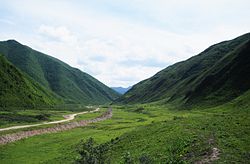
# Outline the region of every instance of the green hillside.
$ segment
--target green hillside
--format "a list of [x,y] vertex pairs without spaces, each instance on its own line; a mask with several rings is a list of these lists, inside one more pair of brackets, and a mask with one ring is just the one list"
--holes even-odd
[[[122,163],[125,157],[137,163],[140,161],[145,161],[149,163],[198,163],[202,161],[205,163],[249,163],[249,129],[250,91],[248,91],[237,98],[225,104],[210,108],[201,108],[189,111],[180,111],[172,110],[176,116],[173,116],[172,120],[168,119],[170,117],[165,116],[165,120],[158,120],[146,126],[142,126],[134,130],[121,135],[118,139],[110,143],[110,149],[105,157],[111,158],[112,163]],[[218,158],[214,161],[204,162],[207,157],[212,154],[214,148],[219,148]],[[152,106],[147,104],[148,105],[144,105],[144,110],[150,113],[164,109],[163,107]],[[165,110],[170,114],[167,108],[165,106]],[[181,113],[186,112],[186,114]]]
[[26,73],[34,80],[50,91],[52,91],[61,97],[62,97],[65,103],[71,103],[94,104],[99,104],[109,102],[113,100],[118,97],[118,94],[114,91],[100,82],[96,79],[85,73],[64,63],[59,60],[34,50],[17,42],[13,40],[9,40],[0,42],[0,52],[12,63],[21,70]]
[[0,107],[30,107],[42,105],[52,105],[59,102],[59,99],[54,95],[53,94],[42,87],[24,74],[20,72],[17,68],[7,61],[4,56],[0,55]]
[[136,85],[122,97],[117,100],[117,102],[128,103],[145,103],[159,101],[162,103],[183,104],[188,105],[198,104],[207,105],[214,105],[229,101],[247,91],[250,87],[250,55],[249,57],[250,49],[250,33],[249,33],[229,41],[225,41],[214,45],[197,55],[185,61],[174,64],[161,71],[152,77],[141,82]]

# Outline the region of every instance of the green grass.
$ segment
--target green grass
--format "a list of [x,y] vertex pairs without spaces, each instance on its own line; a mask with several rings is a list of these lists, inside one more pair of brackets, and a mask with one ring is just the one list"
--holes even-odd
[[95,118],[99,116],[104,112],[107,110],[102,109],[99,111],[94,113],[90,113],[79,115],[77,115],[75,119],[76,121],[85,120],[91,119]]
[[[211,152],[213,147],[219,148],[221,154],[218,162],[229,161],[233,163],[247,163],[250,157],[249,154],[250,149],[249,145],[250,143],[249,112],[246,111],[235,115],[236,111],[231,111],[234,113],[223,114],[214,111],[200,112],[196,111],[186,115],[176,113],[174,117],[169,117],[165,120],[159,120],[147,126],[138,128],[121,136],[118,142],[112,145],[110,154],[112,163],[123,162],[122,157],[126,152],[130,152],[135,161],[139,162],[139,157],[145,154],[147,155],[156,163],[163,162],[161,163],[176,162],[184,162],[184,161],[192,163],[203,158],[205,154]],[[222,108],[221,110],[228,112],[227,110]]]
[[142,114],[138,114],[131,112],[122,111],[121,109],[115,109],[113,118],[102,122],[96,123],[86,127],[71,130],[60,133],[49,134],[38,136],[33,137],[26,139],[13,143],[7,145],[1,146],[0,157],[1,155],[1,163],[9,163],[13,162],[20,163],[26,163],[30,161],[32,163],[43,162],[47,162],[51,163],[63,161],[66,162],[71,162],[75,159],[77,155],[75,151],[76,147],[80,140],[85,139],[91,136],[95,138],[99,143],[107,142],[112,138],[118,137],[124,133],[132,130],[137,127],[150,123],[150,119],[146,122],[138,122],[139,118],[147,117]]
[[9,62],[8,62],[6,58],[0,54],[0,78],[1,76],[0,83],[0,110],[1,112],[2,108],[14,107],[18,106],[19,107],[30,107],[47,105],[47,106],[55,104],[60,102],[53,93],[47,90],[46,89],[35,82],[19,70],[13,65]]
[[[59,105],[51,107],[30,108],[18,107],[20,108],[11,107],[13,108],[5,108],[0,110],[0,128],[8,127],[13,126],[20,125],[24,125],[38,123],[60,120],[66,119],[62,116],[65,115],[87,111],[96,109],[96,107],[94,106],[90,108],[87,108],[81,104],[62,104],[64,105]],[[82,119],[86,117],[86,119],[88,114],[85,116],[81,115],[77,116],[75,120],[79,120],[78,118]],[[2,133],[1,131],[0,134]]]
[[13,126],[20,125],[24,125],[38,123],[47,122],[51,121],[62,120],[64,119],[63,115],[65,115],[73,113],[74,112],[64,111],[48,111],[30,110],[26,110],[22,111],[18,110],[19,111],[0,111],[0,128],[8,127]]
[[[169,162],[180,163],[192,163],[203,159],[211,153],[213,147],[220,149],[219,160],[215,163],[247,163],[250,159],[250,111],[249,97],[250,91],[240,97],[226,104],[211,108],[198,108],[191,110],[181,110],[169,108],[168,106],[161,106],[153,104],[118,106],[113,106],[113,116],[111,119],[88,125],[88,126],[58,133],[40,135],[21,140],[10,144],[0,146],[0,163],[73,163],[78,156],[77,148],[81,140],[86,140],[92,136],[97,144],[106,143],[110,143],[111,146],[106,155],[110,157],[111,163],[123,163],[125,154],[129,152],[134,162],[138,163],[140,157],[145,156],[150,159],[153,163],[165,163]],[[89,119],[101,114],[107,109],[102,106],[101,112],[83,115],[78,117],[77,120],[84,119]]]
[[[65,105],[61,106],[60,106],[52,108],[44,108],[32,109],[28,110],[23,108],[12,108],[8,110],[0,112],[0,128],[4,128],[14,126],[23,125],[36,124],[44,122],[48,122],[53,121],[66,119],[62,116],[65,115],[82,112],[85,111],[95,110],[97,108],[93,106],[93,107],[89,108],[83,107],[78,107],[78,105],[69,105],[73,107],[69,111],[64,108],[60,108],[58,107],[63,107]],[[49,124],[47,125],[42,125],[33,127],[18,129],[9,130],[5,131],[0,131],[0,135],[9,134],[22,131],[26,131],[45,128],[52,127],[56,125],[54,124]],[[85,114],[76,116],[75,119],[70,121],[70,122],[77,121],[85,119],[89,119],[94,118],[98,115],[100,115],[100,112],[96,113],[94,113],[90,115],[86,113],[86,117]],[[45,120],[43,116],[41,119],[41,114],[42,116],[46,115]],[[62,124],[66,124],[69,122],[62,122],[64,123],[59,123]],[[10,117],[6,117],[7,114]]]

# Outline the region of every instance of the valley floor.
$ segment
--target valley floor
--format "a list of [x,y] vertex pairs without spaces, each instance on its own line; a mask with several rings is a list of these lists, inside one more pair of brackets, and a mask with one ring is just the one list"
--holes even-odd
[[44,125],[56,124],[70,121],[75,119],[75,116],[83,114],[96,112],[99,111],[99,108],[96,108],[96,109],[92,111],[88,111],[77,113],[65,115],[64,116],[63,115],[64,119],[56,121],[46,122],[44,122],[37,124],[24,125],[14,126],[4,128],[0,128],[0,131],[4,131],[16,129],[20,129],[32,127]]
[[[188,111],[172,109],[166,106],[161,106],[152,104],[125,106],[113,106],[113,116],[111,119],[91,124],[85,127],[77,128],[67,131],[57,133],[40,135],[21,140],[16,142],[5,145],[0,145],[0,163],[74,163],[76,159],[79,159],[78,149],[82,140],[85,141],[92,137],[97,145],[108,142],[109,148],[104,154],[106,161],[112,163],[123,163],[128,160],[135,163],[145,162],[154,163],[179,163],[210,162],[215,161],[218,163],[247,163],[250,159],[250,114],[249,112],[250,106],[245,103],[240,104],[241,100],[236,103],[232,103],[209,109],[205,109],[199,108]],[[106,111],[108,107],[102,106],[99,113],[90,113],[76,117],[76,121],[95,117]]]

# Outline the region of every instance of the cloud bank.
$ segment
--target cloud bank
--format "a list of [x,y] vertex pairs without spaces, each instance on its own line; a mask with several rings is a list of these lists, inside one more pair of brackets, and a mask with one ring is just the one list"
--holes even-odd
[[234,1],[230,0],[211,1],[207,2],[192,0],[185,2],[181,1],[149,0],[133,0],[123,1],[119,0],[89,1],[85,0],[81,1],[76,0],[72,1],[60,0],[51,1],[47,0],[36,1],[26,0],[16,0],[8,1],[2,0],[0,7],[2,13],[0,17],[0,40],[15,39],[33,48],[53,56],[92,75],[109,86],[129,86],[153,75],[162,69],[173,63],[186,59],[197,54],[212,44],[225,40],[231,39],[249,31],[250,27],[250,22],[248,17],[250,13],[248,9],[250,2],[243,0]]

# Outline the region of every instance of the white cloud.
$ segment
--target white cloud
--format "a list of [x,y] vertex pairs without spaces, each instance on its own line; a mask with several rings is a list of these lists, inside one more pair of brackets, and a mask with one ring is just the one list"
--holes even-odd
[[[11,11],[12,16],[17,19],[15,29],[2,28],[0,33],[1,39],[5,39],[9,37],[16,39],[21,42],[57,58],[94,76],[109,86],[128,86],[140,81],[151,76],[168,65],[185,59],[199,53],[212,44],[225,40],[231,39],[249,31],[250,24],[248,20],[249,11],[246,6],[249,2],[242,0],[236,1],[226,0],[204,2],[193,0],[186,2],[157,0],[153,1],[146,0],[122,1],[107,0],[103,1],[51,1],[47,0],[41,1],[33,1],[29,0],[17,1],[6,1],[3,5]],[[39,10],[43,8],[46,10]]]
[[38,30],[39,33],[48,37],[53,40],[54,39],[69,43],[75,43],[77,42],[77,38],[69,31],[67,27],[61,26],[56,27],[45,25],[41,25]]

